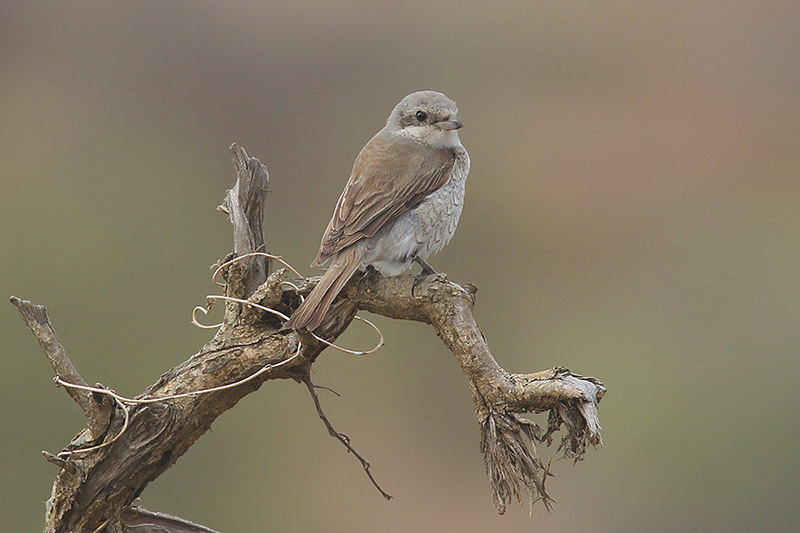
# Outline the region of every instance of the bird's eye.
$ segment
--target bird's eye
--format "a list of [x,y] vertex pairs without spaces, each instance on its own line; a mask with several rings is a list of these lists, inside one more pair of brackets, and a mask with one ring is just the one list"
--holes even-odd
[[420,122],[424,122],[428,117],[427,113],[423,111],[417,111],[415,115],[416,119]]

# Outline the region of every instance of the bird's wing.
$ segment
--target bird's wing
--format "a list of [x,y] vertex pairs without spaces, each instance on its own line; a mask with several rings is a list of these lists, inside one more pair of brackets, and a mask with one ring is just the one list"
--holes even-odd
[[349,180],[337,203],[334,213],[323,236],[319,253],[312,266],[321,265],[332,255],[363,238],[372,236],[383,226],[420,202],[447,182],[455,163],[455,151],[451,149],[433,149],[410,140],[388,139],[388,135],[381,131],[367,143],[357,157]]

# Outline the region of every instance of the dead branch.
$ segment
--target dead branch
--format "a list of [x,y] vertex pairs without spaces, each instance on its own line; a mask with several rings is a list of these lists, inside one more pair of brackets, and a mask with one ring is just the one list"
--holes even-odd
[[[60,381],[85,413],[88,426],[61,453],[48,459],[61,467],[47,503],[45,532],[94,531],[133,531],[137,524],[131,506],[147,485],[170,467],[208,429],[217,417],[270,379],[292,379],[306,384],[315,398],[309,370],[319,354],[349,326],[359,309],[398,319],[429,323],[456,357],[470,383],[482,436],[481,443],[497,509],[502,513],[512,498],[542,499],[549,510],[551,501],[543,486],[549,473],[536,452],[535,442],[550,443],[556,430],[566,427],[560,448],[572,460],[583,459],[587,444],[602,444],[596,406],[606,390],[600,381],[572,374],[562,367],[534,374],[510,374],[497,365],[472,314],[477,287],[452,283],[441,273],[411,292],[412,276],[385,277],[372,276],[363,283],[354,278],[345,288],[314,335],[282,330],[282,315],[288,316],[317,280],[312,278],[281,282],[284,269],[271,273],[265,256],[246,256],[249,252],[265,252],[262,223],[269,176],[265,166],[235,145],[231,146],[238,177],[236,186],[229,192],[219,209],[228,214],[234,227],[234,253],[221,262],[220,272],[225,281],[226,314],[217,333],[200,351],[167,372],[135,399],[126,399],[101,387],[87,387],[56,337],[45,308],[12,296],[12,301],[39,342]],[[179,525],[158,522],[159,531],[211,531],[170,516]],[[549,411],[548,426],[544,431],[521,413]],[[339,435],[327,421],[328,431]],[[327,420],[316,402],[321,419]]]
[[[61,377],[66,381],[86,386],[88,385],[79,373],[67,355],[66,351],[58,338],[52,325],[46,308],[12,296],[9,301],[16,306],[22,318],[34,334],[48,359],[56,375]],[[87,419],[89,438],[97,437],[103,433],[107,427],[111,414],[111,403],[86,391],[77,389],[67,389],[67,392],[80,407]]]
[[172,515],[150,511],[136,506],[133,506],[122,512],[121,519],[125,527],[133,533],[219,533],[219,532],[206,527]]
[[361,464],[364,470],[372,483],[375,487],[387,501],[392,499],[391,495],[382,489],[375,479],[370,471],[371,464],[352,447],[350,437],[343,433],[337,431],[333,426],[325,414],[315,390],[317,387],[311,380],[310,376],[305,376],[304,381],[310,394],[311,395],[319,417],[327,428],[330,436],[334,437],[342,443],[350,453],[354,455]]
[[[554,433],[565,425],[567,429],[559,447],[564,456],[576,462],[584,458],[587,444],[594,446],[602,445],[597,407],[607,389],[599,380],[574,374],[565,368],[559,367],[533,374],[512,374],[500,367],[489,350],[488,344],[472,313],[478,288],[470,284],[459,285],[448,280],[445,274],[437,274],[411,292],[415,276],[407,275],[387,278],[372,274],[366,281],[356,280],[347,285],[341,297],[351,300],[356,308],[392,318],[417,321],[430,324],[458,361],[472,388],[474,405],[482,433],[481,445],[497,510],[502,514],[513,497],[521,502],[527,492],[532,502],[542,499],[547,509],[551,508],[552,499],[545,490],[545,480],[549,473],[536,451],[535,442],[550,444]],[[521,414],[549,412],[548,428],[544,431]],[[309,292],[314,283],[312,279],[301,293]]]

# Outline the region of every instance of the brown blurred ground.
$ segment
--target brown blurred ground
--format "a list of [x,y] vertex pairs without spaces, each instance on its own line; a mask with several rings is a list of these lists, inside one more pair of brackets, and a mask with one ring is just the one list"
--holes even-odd
[[[559,503],[555,514],[519,506],[498,518],[489,497],[468,389],[455,362],[427,327],[378,319],[389,341],[381,352],[363,360],[330,351],[315,367],[315,380],[344,394],[323,396],[330,417],[373,463],[373,472],[396,499],[385,505],[353,460],[325,432],[301,386],[272,382],[221,418],[210,433],[143,495],[143,505],[227,531],[788,531],[797,521],[800,294],[800,10],[797,2],[513,2],[505,3],[316,1],[296,3],[148,1],[0,2],[0,291],[47,304],[61,338],[85,377],[133,395],[198,348],[210,335],[189,325],[189,311],[213,290],[206,267],[230,249],[229,224],[214,209],[234,180],[226,146],[235,140],[268,164],[273,178],[267,223],[270,248],[306,269],[356,154],[400,98],[415,89],[437,89],[457,100],[466,126],[461,136],[473,159],[466,208],[457,237],[432,263],[455,279],[479,284],[478,317],[500,363],[511,371],[534,371],[558,364],[603,379],[610,388],[601,410],[606,446],[576,467],[560,461],[548,486]],[[52,383],[47,363],[10,304],[0,308],[1,531],[36,531],[56,469],[42,460],[38,450],[57,451],[83,424],[79,411]],[[356,347],[373,342],[367,329],[354,327],[346,341]]]

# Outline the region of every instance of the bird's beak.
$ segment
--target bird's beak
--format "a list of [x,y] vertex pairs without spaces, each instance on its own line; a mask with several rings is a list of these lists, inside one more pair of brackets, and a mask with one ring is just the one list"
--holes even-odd
[[452,114],[446,120],[438,122],[435,125],[441,129],[450,131],[459,129],[464,126],[458,115]]

